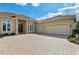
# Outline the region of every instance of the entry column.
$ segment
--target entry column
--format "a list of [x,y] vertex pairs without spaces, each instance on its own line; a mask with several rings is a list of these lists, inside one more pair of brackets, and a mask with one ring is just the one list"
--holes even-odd
[[26,32],[28,35],[29,31],[29,27],[28,29],[29,25],[29,21],[27,19],[26,22]]
[[18,19],[16,19],[16,34],[18,34]]

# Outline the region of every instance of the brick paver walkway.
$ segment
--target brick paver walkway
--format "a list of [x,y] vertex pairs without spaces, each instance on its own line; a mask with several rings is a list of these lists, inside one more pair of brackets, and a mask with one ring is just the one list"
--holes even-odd
[[64,54],[69,54],[67,55],[72,54],[70,55],[75,54],[79,54],[79,45],[74,44],[69,42],[65,39],[58,38],[45,36],[41,35],[31,34],[25,34],[23,35],[19,35],[6,37],[0,38],[0,54],[16,54],[14,55],[19,54],[30,54],[34,55],[41,54],[43,55],[46,54],[44,55],[49,54],[54,54],[55,56],[55,54],[59,55]]

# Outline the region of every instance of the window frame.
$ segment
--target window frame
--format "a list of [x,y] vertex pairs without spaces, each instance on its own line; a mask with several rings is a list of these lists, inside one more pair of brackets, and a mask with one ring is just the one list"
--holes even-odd
[[30,22],[29,23],[29,31],[32,32],[34,31],[34,23]]
[[3,19],[2,22],[2,31],[4,32],[6,32],[7,27],[5,30],[5,31],[3,30],[4,26],[3,28],[4,23],[6,28],[6,20]]
[[[3,17],[2,22],[2,31],[3,33],[7,33],[11,32],[12,28],[12,20],[10,19],[4,19]],[[5,23],[6,24],[5,27],[6,25],[6,29],[7,30],[3,31],[3,24]],[[10,24],[10,31],[8,31],[8,24]],[[8,22],[9,21],[11,22]],[[4,21],[5,21],[5,22],[4,22]]]

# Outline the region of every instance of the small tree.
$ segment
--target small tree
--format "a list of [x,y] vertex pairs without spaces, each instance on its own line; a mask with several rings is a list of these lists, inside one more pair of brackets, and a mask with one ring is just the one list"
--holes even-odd
[[77,21],[75,25],[75,29],[73,31],[73,35],[78,34],[79,34],[79,21]]
[[79,21],[77,21],[76,24],[76,29],[78,29],[79,31]]

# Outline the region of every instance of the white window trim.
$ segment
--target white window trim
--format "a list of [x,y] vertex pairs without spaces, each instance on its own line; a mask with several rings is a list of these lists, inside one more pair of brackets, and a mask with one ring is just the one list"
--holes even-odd
[[[12,32],[12,20],[9,19],[5,19],[7,20],[6,22],[7,25],[9,23],[7,22],[9,20],[10,20],[10,31],[6,30],[9,34],[9,32]],[[8,28],[6,24],[6,29]]]
[[[29,22],[29,32],[34,32],[34,27],[34,23],[33,22]],[[30,30],[30,26],[33,26],[32,29],[33,27],[33,30]]]
[[[12,32],[12,20],[10,19],[4,19],[4,17],[1,21],[1,29],[2,27],[1,32],[4,33],[8,33]],[[5,24],[6,22],[6,31],[3,31],[3,20],[6,20]],[[10,22],[11,27],[10,25],[10,31],[7,30],[7,24],[8,24],[7,20],[10,20],[11,24]]]

